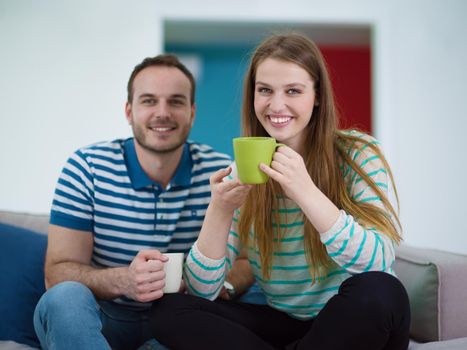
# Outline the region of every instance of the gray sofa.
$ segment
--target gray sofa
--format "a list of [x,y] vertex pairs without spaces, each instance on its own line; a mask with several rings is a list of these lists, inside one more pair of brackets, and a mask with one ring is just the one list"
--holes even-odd
[[[435,250],[421,249],[403,245],[397,249],[397,257],[395,268],[397,274],[407,289],[411,304],[412,317],[410,350],[467,350],[467,256]],[[0,211],[0,224],[7,224],[28,229],[45,235],[48,223],[48,215],[29,214]],[[0,349],[31,349],[31,347],[0,337]],[[10,317],[8,315],[2,314],[0,318]],[[33,315],[25,315],[25,320]]]

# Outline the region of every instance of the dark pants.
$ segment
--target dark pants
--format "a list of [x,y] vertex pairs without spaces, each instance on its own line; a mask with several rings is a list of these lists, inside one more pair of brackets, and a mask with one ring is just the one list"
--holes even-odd
[[368,272],[353,276],[342,283],[338,293],[331,298],[316,318],[306,321],[297,320],[266,305],[259,305],[222,301],[214,302],[193,296],[180,294],[167,295],[155,303],[152,310],[154,323],[152,327],[155,337],[172,350],[185,349],[255,349],[284,349],[335,350],[343,349],[374,350],[382,349],[386,350],[407,349],[409,338],[410,312],[407,294],[401,283],[393,276],[380,272]]

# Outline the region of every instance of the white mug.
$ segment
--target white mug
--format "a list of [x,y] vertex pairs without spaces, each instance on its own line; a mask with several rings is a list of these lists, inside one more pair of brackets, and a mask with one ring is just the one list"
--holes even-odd
[[164,263],[164,270],[166,274],[165,281],[165,286],[163,289],[163,293],[175,293],[179,291],[181,286],[184,257],[184,253],[164,253],[164,255],[170,259]]

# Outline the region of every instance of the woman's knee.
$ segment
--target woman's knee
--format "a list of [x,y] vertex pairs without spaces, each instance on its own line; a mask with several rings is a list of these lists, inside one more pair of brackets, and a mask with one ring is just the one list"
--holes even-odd
[[183,310],[184,311],[196,309],[199,309],[199,303],[202,299],[191,295],[179,293],[174,293],[172,294],[166,294],[161,298],[154,302],[152,308],[158,313],[163,313],[167,312],[172,313],[178,310],[179,311]]
[[348,294],[352,297],[352,301],[360,304],[361,307],[366,307],[373,311],[378,311],[385,312],[397,309],[404,313],[409,312],[409,303],[407,293],[401,282],[394,276],[384,272],[373,271],[355,275],[345,281],[341,287],[344,294]]

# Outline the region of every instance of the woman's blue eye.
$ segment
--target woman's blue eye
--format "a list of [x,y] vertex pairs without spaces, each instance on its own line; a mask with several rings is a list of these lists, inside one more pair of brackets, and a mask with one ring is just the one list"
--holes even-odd
[[261,93],[268,93],[272,91],[268,88],[262,87],[261,87],[259,89],[258,87],[258,92]]
[[288,91],[287,89],[287,94],[297,94],[301,93],[301,91],[297,89],[289,89]]

